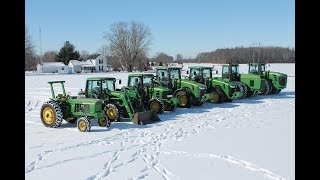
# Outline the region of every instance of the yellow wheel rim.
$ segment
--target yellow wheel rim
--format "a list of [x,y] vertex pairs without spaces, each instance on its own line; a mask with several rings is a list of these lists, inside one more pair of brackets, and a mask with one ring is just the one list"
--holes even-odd
[[115,119],[117,115],[116,116],[116,112],[113,108],[109,108],[109,110],[108,108],[106,113],[109,118],[114,120]]
[[80,121],[79,124],[79,128],[81,131],[85,131],[86,129],[86,123],[84,121]]
[[43,111],[43,120],[46,122],[44,123],[51,124],[53,123],[55,118],[55,114],[52,108],[48,107],[46,107]]
[[150,109],[156,111],[154,112],[158,112],[160,109],[160,104],[157,102],[156,101],[152,101],[150,104]]
[[100,124],[104,126],[106,125],[106,119],[104,118],[100,118],[99,121]]
[[219,94],[216,92],[212,92],[212,97],[211,102],[215,102],[214,103],[218,102],[219,98]]
[[188,100],[186,95],[180,95],[178,98],[180,106],[185,106],[187,104]]

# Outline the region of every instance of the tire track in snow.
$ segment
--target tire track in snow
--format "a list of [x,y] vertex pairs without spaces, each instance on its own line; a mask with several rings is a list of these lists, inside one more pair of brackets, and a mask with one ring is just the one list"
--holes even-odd
[[284,180],[286,179],[274,173],[267,169],[263,168],[260,167],[252,163],[250,163],[246,161],[235,158],[231,156],[222,156],[213,154],[199,153],[191,153],[183,151],[163,151],[163,154],[168,155],[172,155],[172,154],[189,157],[209,158],[219,159],[241,167],[248,170],[257,172],[268,178],[276,180]]

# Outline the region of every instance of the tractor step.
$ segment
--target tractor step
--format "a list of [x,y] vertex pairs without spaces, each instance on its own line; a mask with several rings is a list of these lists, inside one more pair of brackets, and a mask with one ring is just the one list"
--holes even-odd
[[160,119],[157,115],[156,112],[155,112],[151,110],[143,112],[138,112],[134,114],[133,123],[136,124],[143,124],[141,125],[149,124],[159,121],[160,121]]

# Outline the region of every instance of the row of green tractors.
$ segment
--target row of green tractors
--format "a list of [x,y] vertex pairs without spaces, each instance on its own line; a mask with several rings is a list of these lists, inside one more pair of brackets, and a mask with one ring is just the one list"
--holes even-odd
[[[87,78],[84,92],[82,88],[77,97],[66,94],[64,86],[65,81],[53,81],[49,82],[51,90],[52,96],[49,101],[45,102],[42,107],[40,114],[42,122],[45,126],[55,128],[60,126],[63,120],[72,123],[77,123],[78,131],[85,132],[90,131],[91,127],[91,120],[97,120],[99,126],[104,127],[109,127],[112,121],[120,121],[124,118],[128,118],[135,124],[149,124],[160,120],[157,114],[161,114],[165,111],[173,111],[176,107],[189,108],[192,106],[200,106],[205,102],[217,103],[230,102],[236,99],[259,95],[273,94],[278,93],[287,85],[287,75],[282,73],[267,71],[264,63],[253,63],[249,64],[249,74],[243,74],[239,73],[239,64],[230,63],[222,66],[222,77],[213,77],[212,67],[198,66],[189,67],[187,72],[188,76],[183,79],[180,67],[156,67],[156,74],[129,74],[128,77],[127,85],[120,89],[116,88],[117,79],[109,77],[97,77]],[[55,95],[53,84],[61,84],[63,93]],[[120,85],[122,80],[118,80]]]

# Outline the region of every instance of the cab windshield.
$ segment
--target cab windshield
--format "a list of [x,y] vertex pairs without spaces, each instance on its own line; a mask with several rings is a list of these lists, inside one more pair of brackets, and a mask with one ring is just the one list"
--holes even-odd
[[239,67],[237,66],[232,66],[232,73],[239,73]]
[[106,80],[102,80],[102,88],[103,90],[107,89],[111,91],[114,91],[115,89],[115,85],[113,80],[108,80],[104,79]]
[[173,79],[180,79],[180,69],[170,69],[170,78]]
[[250,65],[249,70],[250,73],[257,73],[258,71],[258,66],[256,65]]
[[212,76],[212,74],[211,69],[204,69],[203,72],[203,78],[211,78]]
[[265,64],[261,65],[261,71],[264,72],[265,72],[266,68],[265,70],[265,65],[263,65]]
[[153,76],[144,76],[143,81],[144,88],[145,87],[151,87],[152,86]]

